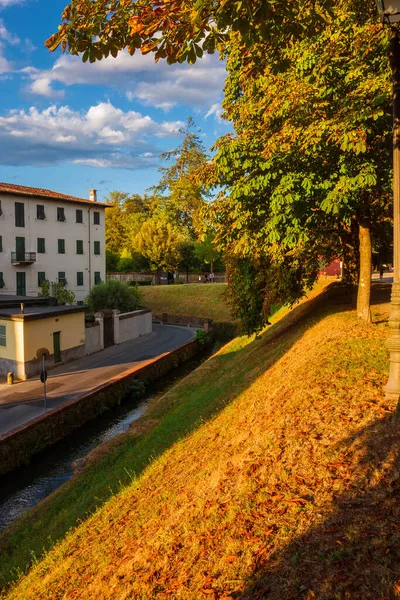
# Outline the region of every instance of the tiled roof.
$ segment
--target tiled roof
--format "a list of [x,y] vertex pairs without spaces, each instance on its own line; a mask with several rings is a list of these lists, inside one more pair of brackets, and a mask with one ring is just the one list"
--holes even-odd
[[100,202],[94,202],[88,199],[81,198],[64,194],[50,190],[17,185],[0,182],[0,195],[7,193],[22,196],[45,198],[51,200],[61,200],[71,202],[81,203],[105,207],[110,206]]

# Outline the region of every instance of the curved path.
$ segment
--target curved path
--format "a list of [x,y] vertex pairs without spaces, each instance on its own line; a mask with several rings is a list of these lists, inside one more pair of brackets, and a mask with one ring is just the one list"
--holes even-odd
[[[85,358],[74,361],[51,370],[47,382],[47,409],[50,410],[59,406],[104,383],[115,376],[135,366],[169,352],[181,346],[195,337],[195,330],[188,328],[153,324],[153,333],[147,336],[120,345],[114,346]],[[37,378],[10,386],[0,384],[0,436],[44,413],[43,394],[43,386]]]

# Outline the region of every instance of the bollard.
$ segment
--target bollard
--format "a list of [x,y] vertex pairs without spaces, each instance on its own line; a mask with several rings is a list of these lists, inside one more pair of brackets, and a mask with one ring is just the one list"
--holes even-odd
[[13,372],[8,372],[7,375],[7,384],[9,385],[13,385],[14,381],[14,376]]

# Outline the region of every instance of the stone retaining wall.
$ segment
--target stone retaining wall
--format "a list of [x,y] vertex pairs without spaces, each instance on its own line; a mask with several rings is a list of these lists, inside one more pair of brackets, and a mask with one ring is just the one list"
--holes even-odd
[[133,379],[148,380],[154,380],[164,375],[177,366],[193,357],[200,349],[199,342],[195,339],[177,349],[124,372],[88,393],[83,394],[78,398],[70,401],[63,405],[0,437],[0,475],[7,473],[21,465],[28,464],[32,456],[65,437],[79,427],[115,405],[120,404],[129,391],[130,385]]
[[85,331],[85,353],[87,356],[100,351],[103,349],[103,345],[101,337],[102,333],[100,325],[97,321],[94,323],[86,324]]
[[118,339],[120,344],[125,342],[142,336],[152,334],[152,314],[150,310],[140,310],[132,312],[119,314],[119,335]]

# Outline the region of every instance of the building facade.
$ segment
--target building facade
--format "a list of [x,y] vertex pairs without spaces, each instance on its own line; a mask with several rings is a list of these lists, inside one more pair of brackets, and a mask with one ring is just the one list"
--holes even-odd
[[15,185],[0,183],[0,294],[23,296],[37,296],[41,291],[41,283],[46,280],[52,283],[61,282],[74,293],[78,303],[83,302],[94,285],[106,279],[105,255],[105,204],[97,202],[96,190],[90,190],[90,199],[79,198],[47,190]]

